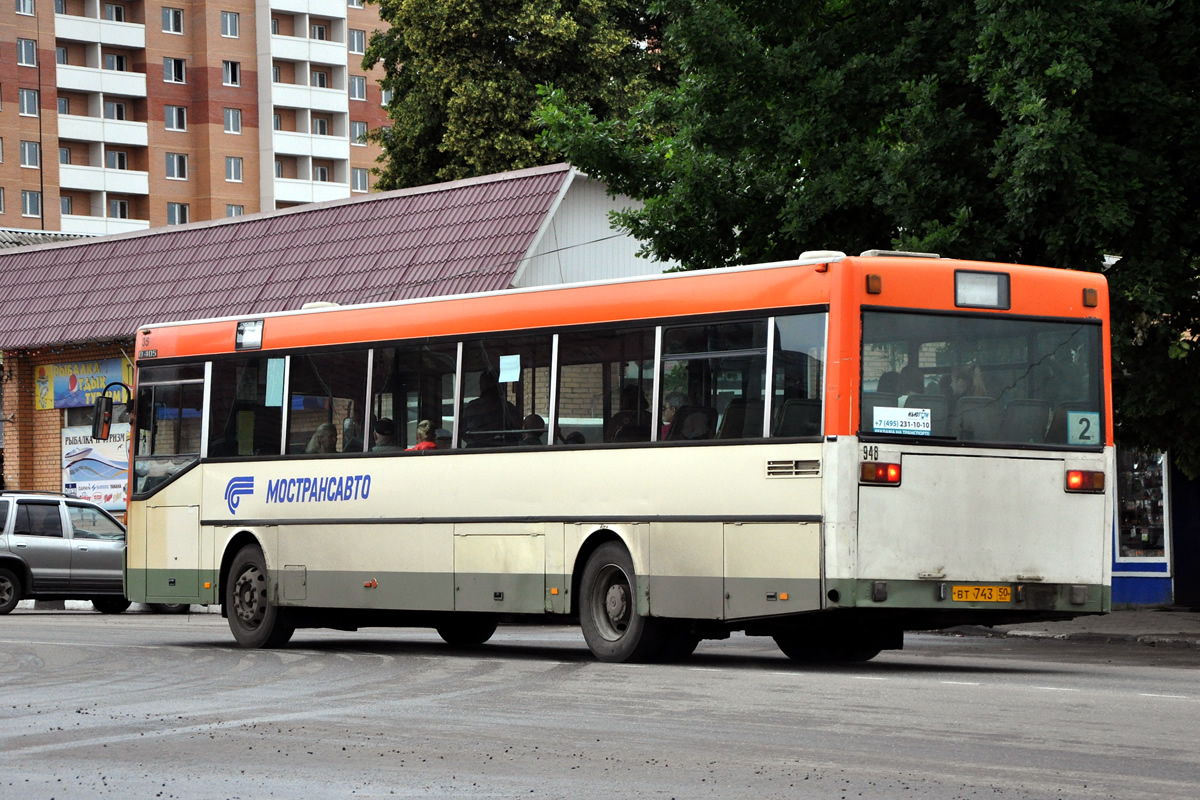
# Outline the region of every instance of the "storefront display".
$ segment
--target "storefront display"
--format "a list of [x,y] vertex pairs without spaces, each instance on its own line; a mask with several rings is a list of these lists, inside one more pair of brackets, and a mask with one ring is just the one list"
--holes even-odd
[[1167,554],[1168,517],[1164,510],[1168,507],[1164,474],[1167,462],[1165,452],[1123,447],[1118,449],[1118,475],[1117,498],[1119,510],[1117,559],[1164,559]]

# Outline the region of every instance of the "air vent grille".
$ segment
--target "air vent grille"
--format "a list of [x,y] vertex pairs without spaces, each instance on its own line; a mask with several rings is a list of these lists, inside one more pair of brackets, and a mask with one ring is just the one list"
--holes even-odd
[[820,460],[815,460],[767,460],[766,474],[768,478],[784,478],[808,476],[815,476],[820,474]]

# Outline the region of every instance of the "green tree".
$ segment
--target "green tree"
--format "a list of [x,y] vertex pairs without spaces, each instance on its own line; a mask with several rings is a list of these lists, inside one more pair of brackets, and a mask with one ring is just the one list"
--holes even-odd
[[552,163],[562,155],[535,143],[537,132],[532,115],[538,104],[537,85],[554,83],[573,102],[584,102],[600,117],[627,113],[632,104],[665,78],[655,21],[646,14],[645,3],[634,0],[379,0],[380,15],[391,27],[372,35],[363,64],[383,63],[386,75],[381,84],[394,94],[388,110],[392,126],[374,134],[385,150],[378,188],[392,189]]
[[1200,3],[1084,0],[1068,3],[930,0],[800,0],[781,13],[777,3],[725,0],[662,0],[655,9],[665,15],[664,50],[681,67],[677,84],[656,90],[623,119],[605,117],[561,93],[550,93],[541,113],[545,142],[612,189],[645,201],[645,207],[619,216],[650,254],[696,268],[793,257],[805,249],[833,248],[851,252],[882,247],[940,252],[944,255],[1099,270],[1107,253],[1121,258],[1106,270],[1113,301],[1114,371],[1119,440],[1171,449],[1176,463],[1193,476],[1200,475],[1200,343],[1200,245]]

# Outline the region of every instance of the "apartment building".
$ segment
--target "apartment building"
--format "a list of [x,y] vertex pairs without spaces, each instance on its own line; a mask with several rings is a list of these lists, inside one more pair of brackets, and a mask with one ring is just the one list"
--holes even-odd
[[351,0],[0,0],[0,61],[0,227],[106,234],[254,213],[370,192],[379,147],[364,140],[367,131],[387,124],[380,68],[362,69],[362,56],[372,32],[383,27],[377,6]]

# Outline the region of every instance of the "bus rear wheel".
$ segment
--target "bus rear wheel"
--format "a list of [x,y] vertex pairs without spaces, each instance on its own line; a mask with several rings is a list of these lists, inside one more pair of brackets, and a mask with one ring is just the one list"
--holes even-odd
[[885,647],[882,637],[871,632],[861,632],[857,636],[844,634],[826,634],[790,632],[785,634],[777,634],[773,638],[781,650],[790,660],[803,663],[867,662],[878,655]]
[[96,611],[105,614],[113,614],[122,613],[130,607],[131,601],[119,596],[99,596],[91,599],[92,604]]
[[239,645],[249,648],[262,649],[281,647],[289,641],[294,632],[294,626],[288,624],[286,611],[270,603],[268,596],[268,581],[264,555],[257,546],[245,546],[238,552],[232,563],[226,588],[225,600],[227,617],[232,634]]
[[457,615],[436,627],[437,634],[448,644],[458,647],[470,647],[482,645],[490,639],[497,629],[497,620],[482,616],[475,617],[464,615]]
[[581,579],[580,622],[585,640],[592,653],[603,662],[647,662],[655,660],[662,650],[664,634],[664,620],[638,615],[636,607],[636,578],[631,557],[623,545],[617,542],[605,542],[587,560]]

